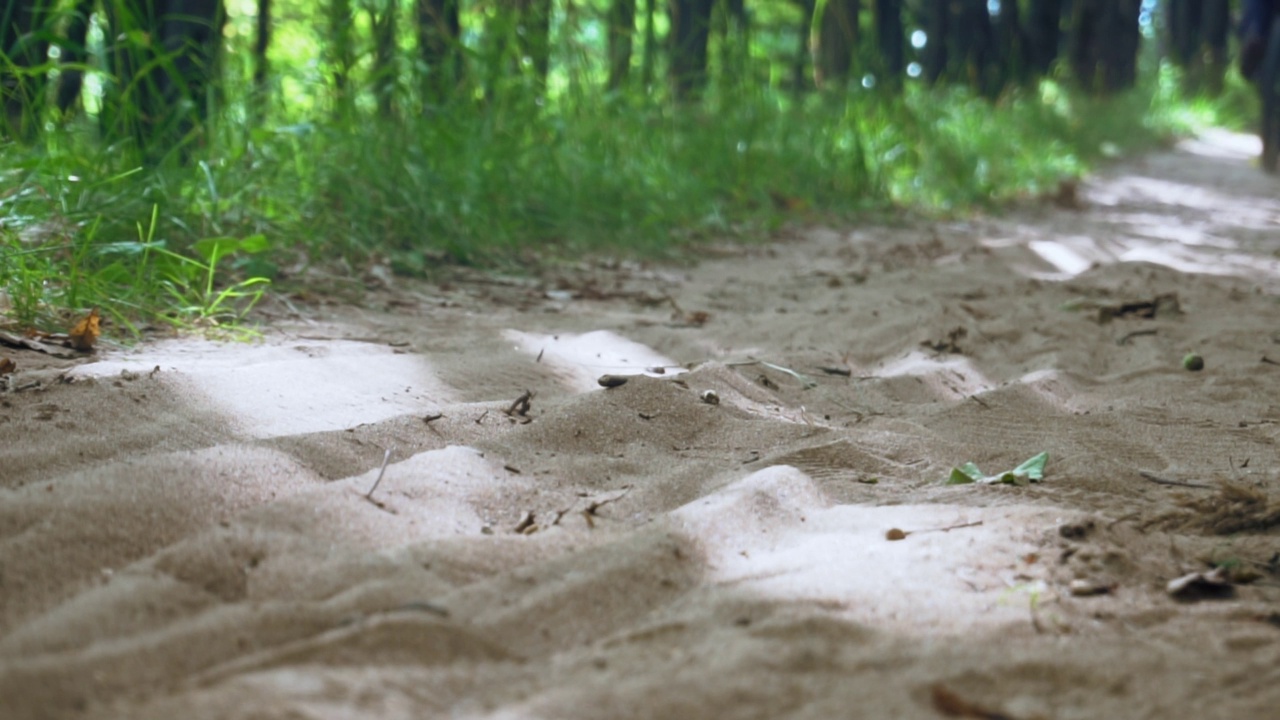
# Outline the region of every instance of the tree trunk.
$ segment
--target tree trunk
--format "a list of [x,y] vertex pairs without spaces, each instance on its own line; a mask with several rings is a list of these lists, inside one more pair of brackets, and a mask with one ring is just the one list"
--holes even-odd
[[947,44],[949,39],[950,0],[930,0],[923,9],[924,23],[927,40],[921,56],[924,79],[930,84],[936,84],[946,74],[949,61]]
[[1007,1],[1001,3],[1001,12],[995,22],[995,35],[1000,77],[1002,84],[1013,83],[1025,83],[1031,76],[1030,59],[1028,55],[1027,37],[1023,29],[1019,4],[1015,1]]
[[107,62],[112,78],[99,120],[109,139],[132,137],[147,159],[155,161],[180,144],[184,157],[192,143],[199,142],[209,107],[218,92],[217,78],[225,17],[220,0],[118,0],[106,4],[109,42]]
[[860,0],[826,0],[821,12],[813,50],[815,83],[821,90],[846,86],[853,72],[853,61],[859,37],[859,22]]
[[807,70],[811,56],[811,35],[816,5],[816,0],[797,0],[801,13],[800,21],[797,27],[796,47],[791,66],[791,88],[794,93],[800,94],[811,88],[810,76]]
[[425,103],[438,104],[449,98],[461,83],[464,73],[459,6],[458,0],[416,0],[416,30],[419,56],[425,73],[422,86]]
[[707,80],[707,52],[713,0],[670,0],[670,74],[675,100],[681,101],[695,97],[705,88]]
[[1132,87],[1136,81],[1137,55],[1140,38],[1138,20],[1142,0],[1074,0],[1070,31],[1068,52],[1072,69],[1078,82],[1083,88],[1096,93],[1112,93]]
[[1030,0],[1026,29],[1028,57],[1031,70],[1038,76],[1048,75],[1058,57],[1062,32],[1063,0]]
[[876,42],[883,75],[882,81],[891,87],[897,88],[901,86],[906,68],[904,34],[902,15],[902,0],[875,0],[874,14],[876,33]]
[[657,45],[655,25],[656,4],[657,0],[645,0],[645,28],[643,46],[642,69],[642,84],[647,91],[653,84],[656,73],[655,69],[657,57]]
[[[24,74],[21,70],[39,67],[47,61],[49,45],[47,38],[51,29],[47,26],[53,17],[51,0],[24,2],[9,0],[0,4],[0,95],[3,99],[4,112],[0,136],[31,138],[42,124],[48,76],[44,73]],[[10,66],[20,72],[9,72]]]
[[947,39],[954,75],[984,95],[991,97],[998,94],[1000,89],[996,73],[996,57],[994,37],[986,0],[953,0],[950,4],[949,32]]
[[253,81],[254,95],[252,99],[255,117],[264,118],[269,96],[269,69],[268,51],[270,46],[272,25],[271,14],[272,5],[270,0],[258,0],[256,20],[256,32],[254,50]]
[[629,78],[633,47],[633,37],[635,29],[636,0],[613,0],[609,11],[607,32],[609,69],[607,84],[607,90],[616,91],[625,87]]
[[354,20],[351,0],[327,0],[327,38],[324,44],[333,79],[336,111],[341,116],[349,115],[353,109],[354,105],[350,90],[350,72],[355,63],[353,28]]
[[515,0],[516,20],[515,31],[522,66],[527,58],[531,66],[535,82],[540,91],[545,86],[549,71],[550,49],[550,28],[552,12],[552,0]]

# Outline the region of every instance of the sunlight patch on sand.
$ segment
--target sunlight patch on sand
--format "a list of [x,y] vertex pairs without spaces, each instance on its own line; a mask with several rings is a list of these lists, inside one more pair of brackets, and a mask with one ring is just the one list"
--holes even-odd
[[399,354],[385,345],[347,341],[310,340],[280,344],[242,344],[183,339],[146,346],[142,352],[129,352],[74,369],[73,376],[104,378],[126,373],[149,373],[159,367],[159,378],[224,413],[234,429],[256,439],[344,429],[405,414],[429,411],[450,399],[453,392],[433,375],[429,363],[419,355]]
[[906,356],[890,363],[872,374],[877,377],[887,378],[909,376],[919,377],[944,399],[960,399],[992,389],[993,383],[964,356],[944,356],[946,359],[933,357],[920,351],[913,351]]
[[[913,635],[939,636],[956,635],[994,625],[1030,623],[1033,598],[1044,589],[1043,568],[1028,564],[1043,528],[1054,526],[1059,510],[1021,507],[982,508],[950,505],[827,506],[810,477],[790,466],[774,466],[748,476],[672,513],[706,553],[710,578],[715,584],[785,602],[810,601],[874,628]],[[894,527],[908,533],[904,540],[889,541],[885,534]]]
[[[504,332],[504,337],[516,343],[516,349],[539,358],[539,362],[555,367],[566,385],[578,391],[599,389],[598,378],[604,374],[665,376],[685,371],[677,363],[646,346],[609,331],[594,331],[582,334],[565,333],[549,335],[509,329]],[[663,373],[652,372],[650,368],[663,368]]]

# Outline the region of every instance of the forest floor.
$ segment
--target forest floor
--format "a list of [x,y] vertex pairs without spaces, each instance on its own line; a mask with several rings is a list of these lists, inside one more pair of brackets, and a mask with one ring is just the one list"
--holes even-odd
[[[911,218],[843,231],[809,228],[765,246],[727,247],[692,269],[591,261],[537,279],[476,275],[429,286],[374,273],[361,303],[273,300],[263,340],[236,344],[178,337],[99,353],[90,363],[0,347],[18,366],[0,397],[0,696],[5,720],[44,718],[940,718],[1273,718],[1280,698],[1280,184],[1256,170],[1251,138],[1213,132],[1167,151],[1113,166],[1057,197],[958,222]],[[1044,451],[1049,455],[1039,482],[943,485],[953,468],[972,461],[989,473],[1007,470]],[[1203,371],[1182,368],[1188,351],[1203,355]],[[600,376],[630,376],[605,390]]]

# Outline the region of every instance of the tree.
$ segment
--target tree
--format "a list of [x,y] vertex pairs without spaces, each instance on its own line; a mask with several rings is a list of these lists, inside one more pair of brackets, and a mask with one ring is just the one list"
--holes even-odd
[[819,10],[818,25],[813,49],[815,82],[819,88],[838,88],[847,84],[853,69],[853,62],[859,38],[859,26],[860,0],[826,0]]
[[892,87],[900,87],[906,68],[904,34],[902,15],[902,0],[875,0],[874,19],[876,34],[876,44],[884,82]]
[[1136,81],[1137,58],[1140,36],[1138,21],[1142,0],[1074,0],[1069,32],[1068,53],[1074,77],[1081,86],[1093,92],[1112,93],[1132,87]]
[[41,0],[26,2],[7,1],[0,4],[0,96],[3,102],[4,116],[0,134],[8,134],[15,137],[31,137],[40,125],[47,92],[46,73],[38,68],[47,62],[54,0]]
[[674,98],[678,101],[687,100],[697,95],[705,88],[707,80],[708,42],[714,0],[670,0],[670,15],[671,29],[669,34],[670,74]]
[[630,71],[635,26],[636,4],[635,0],[613,0],[610,6],[607,25],[607,39],[608,69],[607,89],[613,91],[620,90],[626,85]]
[[1062,30],[1062,20],[1064,8],[1064,0],[1030,0],[1026,27],[1027,53],[1030,68],[1036,75],[1043,76],[1048,74],[1058,57]]
[[423,78],[422,89],[425,102],[438,104],[448,98],[462,82],[465,72],[461,34],[460,7],[459,0],[416,0],[416,28],[418,52],[422,67]]

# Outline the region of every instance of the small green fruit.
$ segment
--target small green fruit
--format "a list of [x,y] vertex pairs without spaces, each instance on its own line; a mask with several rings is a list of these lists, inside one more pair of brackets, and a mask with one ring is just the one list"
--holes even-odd
[[1204,367],[1204,359],[1198,353],[1189,353],[1184,356],[1182,363],[1183,368],[1189,371],[1201,371]]

